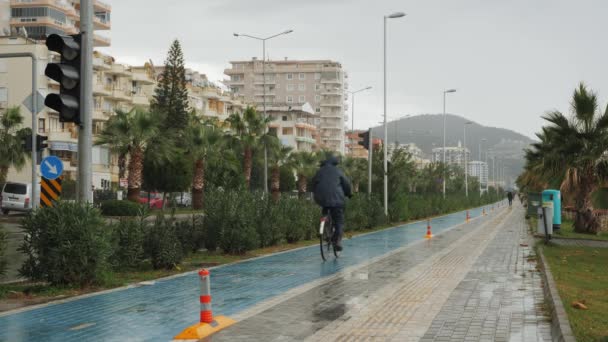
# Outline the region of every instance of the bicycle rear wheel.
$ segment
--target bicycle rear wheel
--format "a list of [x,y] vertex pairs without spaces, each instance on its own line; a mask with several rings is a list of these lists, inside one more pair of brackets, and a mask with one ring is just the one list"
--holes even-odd
[[332,223],[330,215],[321,217],[319,236],[320,240],[320,250],[322,258],[325,261],[329,257],[331,245]]

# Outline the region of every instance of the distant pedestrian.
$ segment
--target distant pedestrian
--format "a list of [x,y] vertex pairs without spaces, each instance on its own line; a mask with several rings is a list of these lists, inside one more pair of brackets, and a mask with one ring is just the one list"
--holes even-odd
[[512,206],[513,196],[513,194],[510,190],[507,194],[507,196],[510,208]]

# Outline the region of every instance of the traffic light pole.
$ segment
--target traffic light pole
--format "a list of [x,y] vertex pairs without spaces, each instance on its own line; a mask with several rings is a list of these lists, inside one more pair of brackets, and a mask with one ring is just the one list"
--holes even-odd
[[80,31],[82,35],[81,44],[81,61],[80,80],[81,84],[80,103],[80,126],[78,140],[78,198],[80,202],[93,202],[93,194],[91,189],[92,183],[92,115],[93,103],[92,86],[93,70],[92,66],[93,50],[93,36],[94,32],[93,21],[93,0],[80,0]]
[[31,153],[32,171],[32,208],[37,208],[39,202],[37,168],[37,153],[36,149],[37,129],[37,110],[38,106],[37,99],[37,78],[38,74],[37,67],[37,61],[36,56],[32,53],[6,53],[4,54],[0,54],[0,59],[9,58],[18,58],[29,57],[32,61],[32,149]]

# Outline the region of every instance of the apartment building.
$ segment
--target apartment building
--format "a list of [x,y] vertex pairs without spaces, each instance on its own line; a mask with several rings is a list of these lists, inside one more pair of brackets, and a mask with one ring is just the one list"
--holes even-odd
[[[44,41],[49,34],[61,34],[70,35],[79,33],[80,17],[80,0],[0,0],[0,31],[6,35],[26,32],[28,38],[35,40]],[[93,21],[95,30],[111,30],[111,6],[99,0],[95,0]],[[94,46],[110,46],[110,39],[94,33]]]
[[317,148],[318,131],[314,122],[315,114],[313,109],[308,103],[302,104],[273,103],[267,105],[267,114],[274,119],[269,125],[269,133],[277,136],[283,145],[292,147],[297,151],[306,151],[311,152]]
[[402,149],[408,152],[411,156],[411,160],[415,163],[417,168],[421,169],[425,167],[431,163],[430,159],[426,159],[423,152],[416,144],[412,143],[398,144],[394,143],[387,146],[387,152],[390,157],[393,151],[397,149]]
[[[445,147],[445,153],[446,163],[449,165],[459,165],[464,171],[465,167],[465,157],[466,155],[466,160],[470,160],[470,151],[466,148],[461,146],[461,144],[459,141],[458,146],[454,147]],[[432,148],[432,154],[433,162],[443,162],[443,147],[438,148]]]
[[468,164],[468,174],[473,177],[477,177],[483,187],[485,188],[488,183],[488,164],[482,161],[470,161]]
[[[345,153],[345,131],[344,126],[347,107],[345,103],[348,75],[342,68],[340,63],[329,60],[290,60],[274,61],[270,60],[265,63],[254,57],[251,61],[230,61],[231,67],[223,72],[231,78],[224,82],[234,94],[244,95],[245,100],[256,104],[257,109],[262,111],[265,103],[267,108],[275,104],[300,105],[308,104],[314,109],[313,123],[318,128],[320,144],[316,147],[330,149],[341,153]],[[265,67],[265,79],[262,75]]]

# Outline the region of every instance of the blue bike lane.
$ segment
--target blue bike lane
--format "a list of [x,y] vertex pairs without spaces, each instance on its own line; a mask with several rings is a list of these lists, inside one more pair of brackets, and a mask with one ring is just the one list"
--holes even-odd
[[[54,303],[17,312],[0,314],[0,341],[83,341],[87,340],[110,341],[168,341],[187,326],[197,322],[199,306],[199,277],[194,271],[180,276],[158,280],[154,285],[125,288],[60,303]],[[213,268],[211,272],[213,307],[214,314],[231,316],[270,298],[310,282],[334,275],[347,267],[358,265],[412,243],[424,239],[427,223],[421,221],[359,236],[344,241],[344,251],[339,259],[322,262],[317,245]],[[433,233],[439,233],[464,222],[466,212],[459,212],[433,219]],[[469,211],[472,218],[482,215],[482,207]]]

